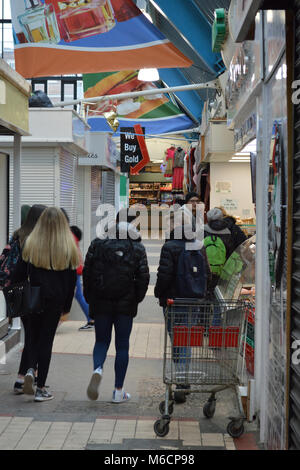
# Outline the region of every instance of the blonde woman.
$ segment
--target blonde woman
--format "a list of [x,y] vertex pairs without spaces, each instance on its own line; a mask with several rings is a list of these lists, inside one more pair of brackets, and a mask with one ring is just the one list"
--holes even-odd
[[54,337],[61,315],[70,312],[76,283],[76,269],[79,264],[78,251],[67,221],[62,211],[54,206],[44,210],[35,227],[27,239],[22,254],[22,258],[16,270],[14,282],[20,281],[26,278],[28,268],[32,285],[41,286],[41,297],[43,308],[42,313],[31,315],[28,319],[28,360],[29,368],[25,376],[23,390],[25,394],[34,395],[34,367],[38,367],[37,385],[35,396],[35,401],[39,402],[53,399],[53,395],[46,390],[45,385],[51,358]]

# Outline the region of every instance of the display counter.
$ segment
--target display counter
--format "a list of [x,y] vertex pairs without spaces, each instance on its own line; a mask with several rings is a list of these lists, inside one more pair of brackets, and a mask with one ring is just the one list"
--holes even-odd
[[231,255],[226,262],[222,270],[218,284],[216,288],[216,295],[221,300],[237,300],[244,297],[245,295],[252,296],[255,286],[255,263],[256,241],[256,236],[254,235],[239,246]]

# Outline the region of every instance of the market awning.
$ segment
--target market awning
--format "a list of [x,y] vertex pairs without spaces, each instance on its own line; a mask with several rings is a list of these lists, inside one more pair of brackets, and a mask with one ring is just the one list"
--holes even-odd
[[120,127],[132,127],[136,124],[139,124],[145,128],[145,134],[162,134],[182,130],[195,128],[195,124],[186,114],[170,101],[167,95],[160,94],[155,84],[138,80],[138,70],[128,70],[126,71],[83,75],[84,91],[85,98],[89,98],[106,95],[112,95],[126,92],[141,91],[152,89],[157,89],[157,94],[149,96],[144,96],[120,100],[102,101],[90,107],[88,121],[92,131],[111,131],[106,119],[105,114],[116,109],[120,126],[116,134],[118,135]]
[[46,0],[28,0],[27,4],[31,8],[25,8],[25,0],[11,0],[11,9],[14,33],[16,70],[26,78],[81,73],[88,73],[131,69],[133,65],[138,69],[144,68],[189,67],[193,62],[186,57],[141,12],[131,0]]
[[[182,0],[146,0],[147,10],[151,17],[154,25],[187,57],[194,62],[189,68],[164,68],[159,71],[160,77],[167,86],[189,85],[195,83],[202,83],[210,81],[217,77],[225,71],[225,67],[220,53],[212,53],[212,26],[214,19],[214,11],[218,8],[229,8],[230,0],[188,0],[183,2]],[[200,121],[204,102],[212,99],[215,93],[214,91],[206,91],[198,90],[193,92],[175,93],[177,99],[190,113],[193,117]]]

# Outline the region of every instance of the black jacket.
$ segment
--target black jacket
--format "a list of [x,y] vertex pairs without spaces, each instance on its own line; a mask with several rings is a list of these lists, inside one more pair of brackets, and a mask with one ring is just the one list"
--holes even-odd
[[[77,278],[76,270],[69,269],[61,271],[48,270],[36,267],[30,264],[29,267],[30,280],[32,285],[41,287],[41,297],[43,308],[46,310],[51,310],[54,312],[69,313],[71,309]],[[26,279],[28,270],[28,263],[25,262],[20,258],[12,277],[12,284],[15,283],[20,282]]]
[[[180,240],[174,240],[174,230],[170,235],[170,239],[164,243],[161,252],[157,276],[157,280],[154,291],[155,297],[159,298],[159,303],[161,307],[166,307],[168,299],[173,299],[179,296],[176,291],[176,283],[177,269],[179,257],[185,246],[188,241],[184,238]],[[207,285],[208,295],[210,295],[211,285],[211,273],[205,250],[203,247],[201,251],[206,261],[208,287]]]
[[247,237],[241,228],[237,225],[236,224],[236,220],[234,217],[228,216],[224,218],[224,220],[228,227],[231,232],[232,238],[233,251],[235,251],[237,247],[241,245],[246,239],[247,241]]
[[90,246],[86,256],[83,271],[83,288],[84,296],[90,307],[89,314],[91,318],[102,313],[120,313],[135,317],[137,313],[138,304],[144,299],[147,291],[150,277],[146,252],[137,231],[133,229],[133,233],[139,238],[133,240],[128,237],[124,240],[119,234],[127,235],[133,226],[129,224],[120,229],[121,224],[116,226],[116,238],[109,235],[102,239],[98,238],[93,241]]

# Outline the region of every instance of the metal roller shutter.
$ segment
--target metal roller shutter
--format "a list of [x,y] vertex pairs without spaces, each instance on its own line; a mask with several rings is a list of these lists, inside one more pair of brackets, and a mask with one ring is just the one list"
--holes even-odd
[[96,228],[98,221],[98,217],[97,219],[96,212],[98,207],[101,202],[102,180],[102,172],[100,167],[95,166],[91,168],[91,237],[93,240],[96,236]]
[[115,205],[115,173],[111,171],[106,171],[104,172],[103,173],[103,203],[108,204]]
[[[55,201],[55,150],[51,148],[28,149],[23,147],[22,151],[21,170],[21,205],[26,204],[30,205],[37,204],[43,204],[47,206],[53,206]],[[10,186],[9,191],[10,197],[9,203],[10,207],[9,216],[9,232],[11,236],[13,228],[13,212],[12,214],[14,192],[13,189],[13,159],[11,155],[10,160],[10,168],[9,172]]]
[[[295,341],[300,341],[300,104],[294,106],[294,137],[293,180],[293,253],[291,314],[291,347]],[[290,414],[289,419],[289,450],[300,449],[300,370],[299,365],[293,364],[293,355],[292,357],[290,375]],[[295,15],[295,73],[294,80],[300,80],[300,0],[296,0],[294,9]]]
[[77,156],[74,155],[62,149],[61,148],[60,155],[60,207],[64,208],[68,215],[70,220],[70,225],[77,225],[77,199],[78,177],[78,167]]
[[[102,199],[104,204],[108,204],[114,207],[115,209],[115,173],[112,171],[104,171],[103,174]],[[115,221],[115,213],[111,212],[110,211],[108,218],[108,222],[109,226],[113,225]]]

